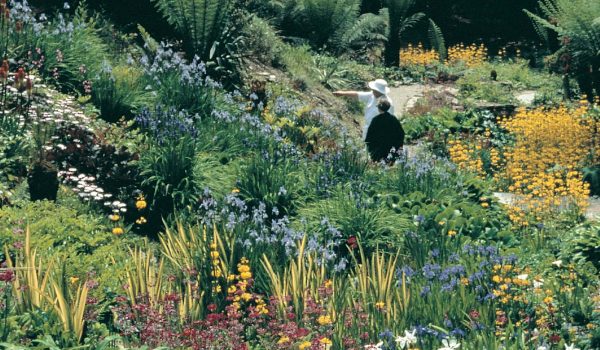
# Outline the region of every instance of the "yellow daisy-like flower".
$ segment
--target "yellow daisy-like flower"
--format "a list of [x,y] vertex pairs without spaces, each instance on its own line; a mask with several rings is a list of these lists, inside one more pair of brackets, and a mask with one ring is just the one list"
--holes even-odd
[[380,301],[376,303],[375,302],[375,307],[380,310],[384,309],[385,307],[385,302],[381,301]]
[[109,214],[109,219],[114,222],[119,221],[120,219],[120,215],[116,214],[111,214],[110,216]]
[[116,227],[112,229],[112,233],[115,235],[122,235],[124,232],[123,228],[119,227]]
[[318,317],[317,322],[319,325],[323,326],[328,325],[332,323],[330,316],[326,315],[322,315]]
[[252,298],[252,295],[249,293],[243,293],[241,296],[242,299],[247,302],[248,301]]
[[456,236],[457,232],[454,230],[449,230],[447,234],[450,237]]
[[290,341],[290,338],[286,336],[281,337],[278,341],[277,344],[282,344],[286,343]]
[[250,272],[244,272],[240,274],[240,278],[244,280],[246,280],[252,278],[252,273]]

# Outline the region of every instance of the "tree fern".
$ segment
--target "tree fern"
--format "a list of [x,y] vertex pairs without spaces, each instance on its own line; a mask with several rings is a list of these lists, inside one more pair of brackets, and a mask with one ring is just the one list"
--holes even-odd
[[409,14],[409,10],[414,6],[416,0],[385,0],[384,3],[387,8],[388,18],[388,38],[385,50],[385,60],[387,65],[389,66],[398,64],[399,57],[398,53],[401,46],[401,36],[406,30],[412,28],[424,18],[426,14],[420,13]]
[[441,30],[432,19],[429,19],[429,25],[428,34],[431,46],[438,52],[441,62],[445,61],[447,52],[444,38]]
[[568,64],[574,69],[570,72],[577,77],[582,90],[591,97],[595,88],[596,94],[600,94],[600,1],[596,0],[540,0],[539,5],[542,16],[525,10],[539,33],[542,28],[556,32],[563,43],[563,48],[573,60]]
[[365,48],[374,45],[384,43],[387,41],[386,29],[387,25],[383,16],[370,13],[367,13],[362,15],[355,21],[353,25],[346,30],[341,36],[339,46],[340,48],[361,47]]
[[223,43],[222,39],[229,22],[232,4],[232,0],[152,0],[170,25],[172,25],[184,41],[188,53],[196,54],[204,60],[208,60],[214,56],[215,48],[215,44]]

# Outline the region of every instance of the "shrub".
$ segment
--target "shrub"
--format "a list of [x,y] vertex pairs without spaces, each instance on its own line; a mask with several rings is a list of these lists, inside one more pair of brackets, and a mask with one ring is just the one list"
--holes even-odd
[[285,151],[276,151],[272,152],[264,151],[262,155],[256,155],[242,171],[240,175],[239,186],[240,194],[251,208],[258,207],[261,202],[266,206],[266,212],[269,217],[278,218],[284,215],[288,215],[293,214],[298,203],[300,192],[300,174],[298,164],[288,155],[284,154]]
[[[85,278],[89,273],[95,274],[105,287],[115,290],[121,285],[119,279],[122,275],[118,266],[123,266],[127,243],[136,240],[128,238],[116,238],[97,213],[86,214],[78,211],[62,203],[44,202],[27,203],[21,206],[8,207],[0,208],[0,244],[8,246],[11,251],[22,249],[25,237],[24,230],[27,225],[32,233],[31,240],[39,255],[45,259],[63,257],[69,257],[66,261],[65,272],[68,277]],[[110,260],[111,256],[117,264],[113,267]]]
[[180,54],[174,51],[173,46],[166,44],[162,44],[157,47],[156,52],[152,52],[150,57],[146,56],[142,57],[141,62],[146,76],[144,80],[157,95],[156,103],[178,110],[184,110],[191,114],[198,114],[202,117],[210,115],[214,106],[216,94],[215,88],[219,85],[207,76],[206,66],[197,55],[189,62],[182,58]]
[[184,208],[188,205],[194,203],[198,197],[200,186],[194,173],[194,169],[196,165],[196,149],[194,140],[189,135],[179,139],[165,141],[161,144],[152,145],[141,156],[138,163],[140,174],[144,179],[141,184],[151,196],[153,205],[163,214],[167,214],[176,208]]
[[114,122],[123,117],[129,120],[133,115],[134,111],[142,105],[147,99],[143,90],[141,77],[142,73],[137,69],[130,66],[122,66],[110,67],[109,63],[105,61],[102,68],[96,77],[92,81],[91,95],[92,101],[100,110],[100,115],[105,121]]
[[600,57],[598,53],[600,49],[600,23],[598,19],[600,15],[600,4],[593,0],[578,0],[574,1],[566,0],[540,0],[539,5],[545,19],[528,11],[524,10],[532,19],[536,31],[547,39],[549,30],[558,34],[562,47],[554,56],[555,64],[559,65],[561,71],[575,77],[578,81],[581,91],[590,98],[595,94],[600,94]]

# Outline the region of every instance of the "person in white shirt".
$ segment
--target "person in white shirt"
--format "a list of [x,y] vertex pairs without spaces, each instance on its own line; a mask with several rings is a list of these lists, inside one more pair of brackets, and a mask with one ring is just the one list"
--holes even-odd
[[365,105],[364,112],[365,121],[364,121],[362,137],[364,141],[365,137],[366,139],[367,131],[373,118],[379,114],[377,106],[377,100],[381,97],[385,97],[390,102],[391,106],[389,113],[393,115],[395,114],[393,104],[388,95],[390,90],[386,81],[382,79],[377,79],[368,83],[368,87],[372,90],[370,91],[335,91],[332,93],[336,96],[344,96],[356,98]]

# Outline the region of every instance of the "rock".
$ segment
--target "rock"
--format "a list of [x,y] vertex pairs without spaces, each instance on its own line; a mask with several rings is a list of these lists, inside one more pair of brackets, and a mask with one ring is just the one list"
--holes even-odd
[[524,91],[515,95],[515,98],[522,104],[527,106],[531,106],[535,100],[536,95],[535,91]]

